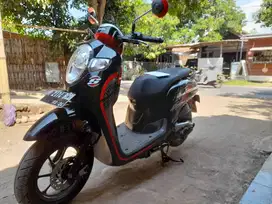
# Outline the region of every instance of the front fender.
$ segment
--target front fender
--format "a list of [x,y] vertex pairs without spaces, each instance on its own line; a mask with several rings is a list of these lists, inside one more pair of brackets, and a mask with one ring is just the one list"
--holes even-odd
[[49,129],[55,125],[59,123],[63,123],[67,122],[68,123],[76,119],[76,115],[75,111],[70,108],[66,107],[64,108],[57,108],[51,111],[38,120],[28,131],[25,135],[23,139],[26,141],[34,141],[44,139],[46,134],[43,134],[45,131]]

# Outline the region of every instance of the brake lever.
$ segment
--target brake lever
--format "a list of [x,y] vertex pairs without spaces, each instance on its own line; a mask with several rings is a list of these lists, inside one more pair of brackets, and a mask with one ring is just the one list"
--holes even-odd
[[94,32],[91,30],[93,29],[87,28],[87,31],[88,35],[94,35]]
[[138,40],[138,42],[143,44],[147,47],[148,47],[149,49],[150,45],[144,41],[140,40]]
[[149,48],[150,47],[149,44],[144,41],[136,39],[134,39],[130,36],[124,36],[119,38],[121,39],[119,40],[123,40],[125,42],[131,43],[136,45],[143,44],[147,47]]
[[98,21],[93,15],[89,14],[89,17],[94,21],[96,25],[99,25],[99,22]]
[[89,28],[86,29],[87,34],[84,39],[84,41],[88,41],[91,37],[91,36],[95,36],[94,35],[93,31]]

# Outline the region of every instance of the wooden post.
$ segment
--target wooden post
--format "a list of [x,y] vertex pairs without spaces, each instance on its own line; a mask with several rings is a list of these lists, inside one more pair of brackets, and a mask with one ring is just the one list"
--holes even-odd
[[10,94],[9,84],[7,67],[6,60],[6,58],[4,46],[4,42],[2,28],[1,11],[0,13],[0,92],[2,99],[2,103],[5,104],[9,104],[11,103]]
[[240,56],[240,61],[241,61],[243,56],[244,42],[243,37],[241,43]]
[[220,47],[220,58],[222,58],[223,54],[223,44],[221,42]]
[[240,43],[238,41],[237,45],[236,54],[236,62],[238,62],[238,58],[239,48]]
[[198,54],[198,58],[202,58],[202,47],[200,47],[199,50]]

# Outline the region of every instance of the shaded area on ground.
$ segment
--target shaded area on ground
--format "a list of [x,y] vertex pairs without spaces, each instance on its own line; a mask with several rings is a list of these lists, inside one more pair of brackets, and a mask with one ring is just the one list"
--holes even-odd
[[[257,141],[271,134],[271,121],[254,119],[229,115],[215,115],[211,116],[201,116],[193,118],[196,123],[195,129],[188,139],[181,147],[173,149],[170,154],[174,158],[182,157],[185,161],[184,165],[170,163],[164,168],[160,166],[160,154],[156,153],[147,159],[139,160],[122,167],[108,167],[96,161],[94,169],[88,182],[82,191],[73,202],[74,204],[93,203],[116,203],[120,204],[127,203],[154,203],[163,204],[167,203],[176,204],[183,204],[238,203],[241,197],[267,157],[267,155],[255,150],[253,144]],[[4,169],[0,173],[0,203],[15,203],[13,193],[12,185],[16,167]],[[6,155],[0,154],[0,161],[7,159]],[[22,156],[22,151],[19,150],[16,152]]]
[[[7,204],[12,204],[17,203],[13,192],[13,188],[14,178],[18,167],[16,164],[16,166],[5,169],[1,171],[0,172],[0,203]],[[3,161],[2,158],[1,161]]]
[[[229,103],[228,107],[230,110],[230,112],[240,115],[244,115],[243,116],[252,114],[261,116],[267,120],[268,120],[272,121],[272,104],[272,100],[250,100],[247,104],[243,103],[240,104],[236,102],[230,102],[230,105]],[[271,123],[271,135],[272,133],[272,122]]]

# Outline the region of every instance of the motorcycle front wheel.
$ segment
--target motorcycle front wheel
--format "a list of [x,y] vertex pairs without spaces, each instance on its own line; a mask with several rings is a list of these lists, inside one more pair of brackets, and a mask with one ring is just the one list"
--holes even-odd
[[75,162],[80,146],[81,145],[79,139],[72,133],[69,135],[65,134],[65,138],[61,137],[58,139],[50,142],[45,140],[35,142],[28,150],[25,154],[20,163],[15,177],[14,188],[15,196],[19,204],[62,204],[70,202],[82,189],[87,181],[92,170],[94,157],[93,152],[94,151],[88,152],[88,160],[80,161],[81,165],[78,174],[75,178],[68,177],[68,172]]

